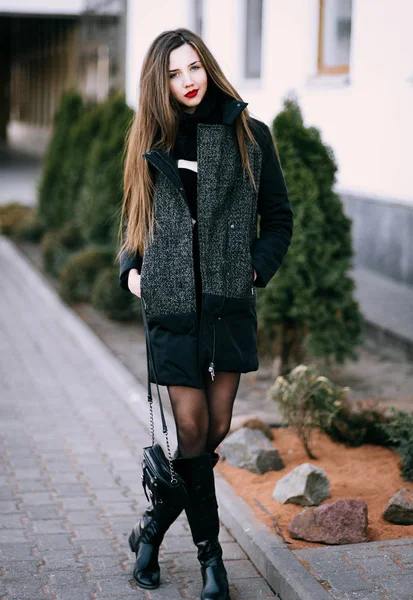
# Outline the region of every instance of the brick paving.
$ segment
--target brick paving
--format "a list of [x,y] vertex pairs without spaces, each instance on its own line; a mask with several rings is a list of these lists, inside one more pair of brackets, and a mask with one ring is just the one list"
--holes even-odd
[[[397,540],[344,545],[332,547],[297,550],[294,553],[304,564],[312,575],[319,581],[335,600],[413,600],[413,538],[406,538]],[[411,528],[406,527],[406,536]]]
[[[134,560],[126,543],[130,528],[147,504],[141,488],[139,467],[141,448],[149,442],[149,435],[115,383],[110,386],[99,365],[71,333],[62,305],[49,305],[41,292],[46,283],[8,241],[0,237],[0,275],[2,283],[0,304],[0,599],[31,600],[97,600],[101,599],[188,600],[199,598],[201,577],[185,516],[181,516],[167,534],[161,549],[161,588],[146,592],[136,586],[131,576]],[[317,580],[333,600],[411,600],[413,596],[413,538],[392,541],[297,550],[292,553],[307,567],[308,577]],[[232,600],[279,598],[269,587],[227,529],[222,526],[220,535],[230,582]],[[304,593],[293,598],[319,599]],[[411,528],[406,526],[406,537]]]
[[[131,528],[147,504],[140,481],[141,448],[149,443],[149,435],[115,386],[110,386],[98,366],[78,343],[65,322],[64,309],[46,304],[39,290],[46,284],[33,270],[27,278],[28,264],[7,240],[0,237],[0,276],[2,284],[0,298],[0,540],[0,598],[22,600],[98,600],[102,599],[147,600],[190,600],[199,598],[202,580],[185,515],[181,516],[169,531],[161,548],[161,588],[153,591],[145,591],[137,587],[132,578],[134,559],[126,542]],[[227,530],[222,525],[220,534],[233,600],[248,600],[260,598],[277,598]]]

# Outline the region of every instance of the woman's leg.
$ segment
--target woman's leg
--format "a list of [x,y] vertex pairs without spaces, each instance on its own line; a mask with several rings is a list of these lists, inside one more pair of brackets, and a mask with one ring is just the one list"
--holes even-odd
[[[158,559],[159,547],[167,530],[183,510],[184,506],[170,506],[166,503],[154,504],[146,510],[141,519],[135,526],[129,538],[129,543],[132,551],[136,553],[136,560],[133,574],[135,580],[141,588],[153,589],[159,586],[160,580],[160,571]],[[194,457],[204,453],[208,426],[208,410],[206,400],[205,390],[181,386],[169,386],[168,391],[173,411],[178,438],[178,455],[184,456],[186,461],[192,461]],[[213,466],[217,461],[217,456],[207,456]],[[174,460],[179,462],[183,460],[178,458]]]
[[224,371],[215,373],[215,379],[212,381],[209,377],[205,377],[205,385],[207,397],[207,402],[209,414],[209,426],[206,443],[206,452],[213,452],[223,440],[227,434],[230,428],[234,401],[238,390],[241,373],[223,372]]
[[209,420],[207,401],[205,390],[201,389],[183,386],[167,386],[173,412],[177,433],[178,445],[179,451],[182,456],[190,457],[197,456],[205,452],[205,446],[208,432]]
[[179,448],[183,455],[174,461],[177,471],[185,481],[188,497],[185,508],[193,540],[197,547],[203,582],[201,598],[216,598],[220,600],[229,600],[230,596],[226,570],[222,558],[222,548],[218,540],[220,528],[213,470],[212,453],[225,436],[230,424],[233,404],[238,387],[240,375],[232,373],[217,373],[215,382],[208,382],[209,373],[205,378],[206,390],[173,386],[169,386],[168,390],[176,423]]

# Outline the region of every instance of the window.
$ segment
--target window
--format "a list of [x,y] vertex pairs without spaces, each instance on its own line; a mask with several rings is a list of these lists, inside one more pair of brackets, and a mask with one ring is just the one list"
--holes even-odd
[[349,68],[350,47],[351,35],[351,22],[352,0],[320,0],[319,37],[318,70],[319,74],[349,73]]
[[202,16],[203,1],[201,0],[193,0],[194,22],[194,31],[200,36],[202,36],[202,27],[203,23]]
[[261,57],[262,35],[262,0],[246,0],[246,8],[245,12],[246,18],[246,23],[245,38],[246,42],[245,47],[245,76],[247,79],[260,78],[261,74]]

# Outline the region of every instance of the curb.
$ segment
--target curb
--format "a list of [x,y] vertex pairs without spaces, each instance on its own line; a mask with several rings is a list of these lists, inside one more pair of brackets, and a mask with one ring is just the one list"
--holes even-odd
[[[273,590],[281,596],[282,600],[331,600],[331,596],[307,570],[282,541],[256,518],[250,506],[241,498],[235,494],[231,486],[220,473],[216,472],[216,482],[220,519],[222,523],[229,531]],[[105,344],[73,310],[63,302],[41,272],[36,271],[21,251],[11,241],[0,235],[2,250],[9,254],[15,267],[22,275],[29,286],[35,287],[48,309],[59,313],[60,322],[99,368],[108,385],[120,399],[127,403],[135,416],[147,431],[149,444],[149,432],[147,394],[144,387],[119,360]],[[165,411],[171,445],[176,443],[176,431],[173,417]],[[159,440],[164,445],[164,438]]]
[[273,590],[281,596],[282,600],[331,600],[331,596],[294,555],[287,545],[283,542],[260,521],[255,516],[252,509],[243,499],[236,495],[229,483],[220,473],[216,471],[216,484],[219,502],[220,519],[224,525],[230,532]]

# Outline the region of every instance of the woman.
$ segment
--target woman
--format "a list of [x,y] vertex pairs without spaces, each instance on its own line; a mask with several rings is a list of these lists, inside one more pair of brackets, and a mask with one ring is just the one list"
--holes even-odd
[[[177,430],[178,452],[173,464],[188,488],[189,505],[178,509],[161,505],[150,506],[132,532],[129,543],[136,554],[134,577],[140,587],[150,589],[159,586],[158,550],[167,529],[185,507],[193,539],[197,547],[203,581],[202,600],[229,600],[228,582],[218,539],[219,527],[213,468],[219,458],[215,451],[229,430],[233,406],[241,374],[258,369],[257,341],[256,288],[266,286],[281,264],[290,243],[292,232],[292,214],[283,175],[269,128],[262,122],[250,117],[246,107],[199,36],[186,29],[162,32],[150,46],[142,67],[139,107],[129,134],[126,156],[121,231],[126,220],[125,236],[120,251],[120,285],[143,299],[158,383],[167,386]],[[257,234],[258,214],[260,218],[259,238]],[[150,371],[151,382],[155,382],[154,373]]]

